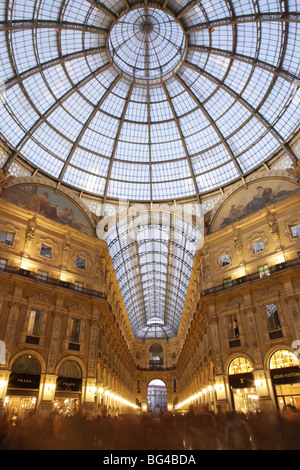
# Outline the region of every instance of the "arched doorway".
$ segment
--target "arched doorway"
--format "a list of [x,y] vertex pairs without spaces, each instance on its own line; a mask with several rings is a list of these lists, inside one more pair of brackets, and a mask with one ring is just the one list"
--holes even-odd
[[153,379],[148,385],[147,392],[147,402],[148,414],[154,414],[165,413],[167,410],[167,391],[165,383],[161,380],[157,379]]

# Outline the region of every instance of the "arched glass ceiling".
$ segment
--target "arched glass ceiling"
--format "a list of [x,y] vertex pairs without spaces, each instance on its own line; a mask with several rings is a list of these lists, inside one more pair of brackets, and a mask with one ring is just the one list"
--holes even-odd
[[181,215],[173,211],[150,210],[132,214],[111,225],[104,238],[108,242],[108,247],[130,321],[135,336],[139,338],[168,338],[176,336],[181,318],[186,296],[195,251],[203,241],[203,221],[200,213],[191,208]]
[[199,1],[159,0],[149,3],[130,0],[8,0],[0,3],[1,67],[1,80],[5,85],[5,104],[1,108],[1,135],[14,152],[5,167],[6,171],[17,156],[61,182],[102,197],[146,201],[170,200],[197,196],[241,178],[267,160],[277,150],[282,149],[295,159],[287,143],[299,125],[299,107],[292,97],[295,90],[292,85],[299,75],[300,43],[299,27],[300,5],[297,0],[207,0]]

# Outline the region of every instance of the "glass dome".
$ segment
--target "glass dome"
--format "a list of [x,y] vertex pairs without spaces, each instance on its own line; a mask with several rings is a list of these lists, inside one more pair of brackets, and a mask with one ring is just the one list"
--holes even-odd
[[131,0],[29,0],[7,0],[0,4],[2,106],[1,111],[1,135],[13,152],[5,167],[7,171],[17,156],[61,183],[98,196],[106,200],[122,198],[133,201],[155,201],[193,198],[240,179],[270,159],[281,148],[295,160],[288,143],[299,126],[299,106],[294,97],[299,71],[299,2],[271,0],[213,1],[163,0],[139,2]]

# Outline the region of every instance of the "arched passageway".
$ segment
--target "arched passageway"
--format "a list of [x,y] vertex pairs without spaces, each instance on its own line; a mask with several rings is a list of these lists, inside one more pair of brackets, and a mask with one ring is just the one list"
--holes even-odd
[[165,384],[162,380],[156,379],[151,381],[148,385],[147,392],[147,408],[149,414],[156,414],[163,413],[167,411],[167,389]]

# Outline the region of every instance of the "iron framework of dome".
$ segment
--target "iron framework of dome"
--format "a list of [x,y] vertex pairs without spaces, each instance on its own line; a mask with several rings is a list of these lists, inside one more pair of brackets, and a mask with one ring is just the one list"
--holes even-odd
[[[300,37],[299,32],[300,6],[298,0],[212,0],[194,1],[164,0],[137,2],[130,0],[8,0],[0,3],[1,65],[1,136],[13,153],[3,166],[6,172],[17,158],[60,183],[94,195],[104,202],[121,199],[144,202],[192,200],[199,202],[204,194],[241,179],[270,160],[274,153],[283,150],[293,161],[297,159],[288,143],[299,128],[300,107],[294,98],[300,63]],[[156,311],[145,317],[144,281],[135,277],[139,301],[131,300],[129,316],[138,331],[158,330],[167,337],[176,334],[181,313],[185,287],[180,302],[174,302],[175,294],[158,299]],[[159,256],[165,269],[172,261],[173,271],[182,272],[183,261],[160,245]],[[168,270],[163,284],[165,291],[174,277]],[[132,270],[125,268],[127,286],[132,280]],[[156,253],[155,264],[158,260],[157,250],[147,244],[146,253]],[[120,243],[119,247],[124,254],[127,248]],[[156,273],[153,277],[152,290],[155,285]],[[138,259],[136,269],[142,268]],[[147,264],[150,270],[154,259]]]

